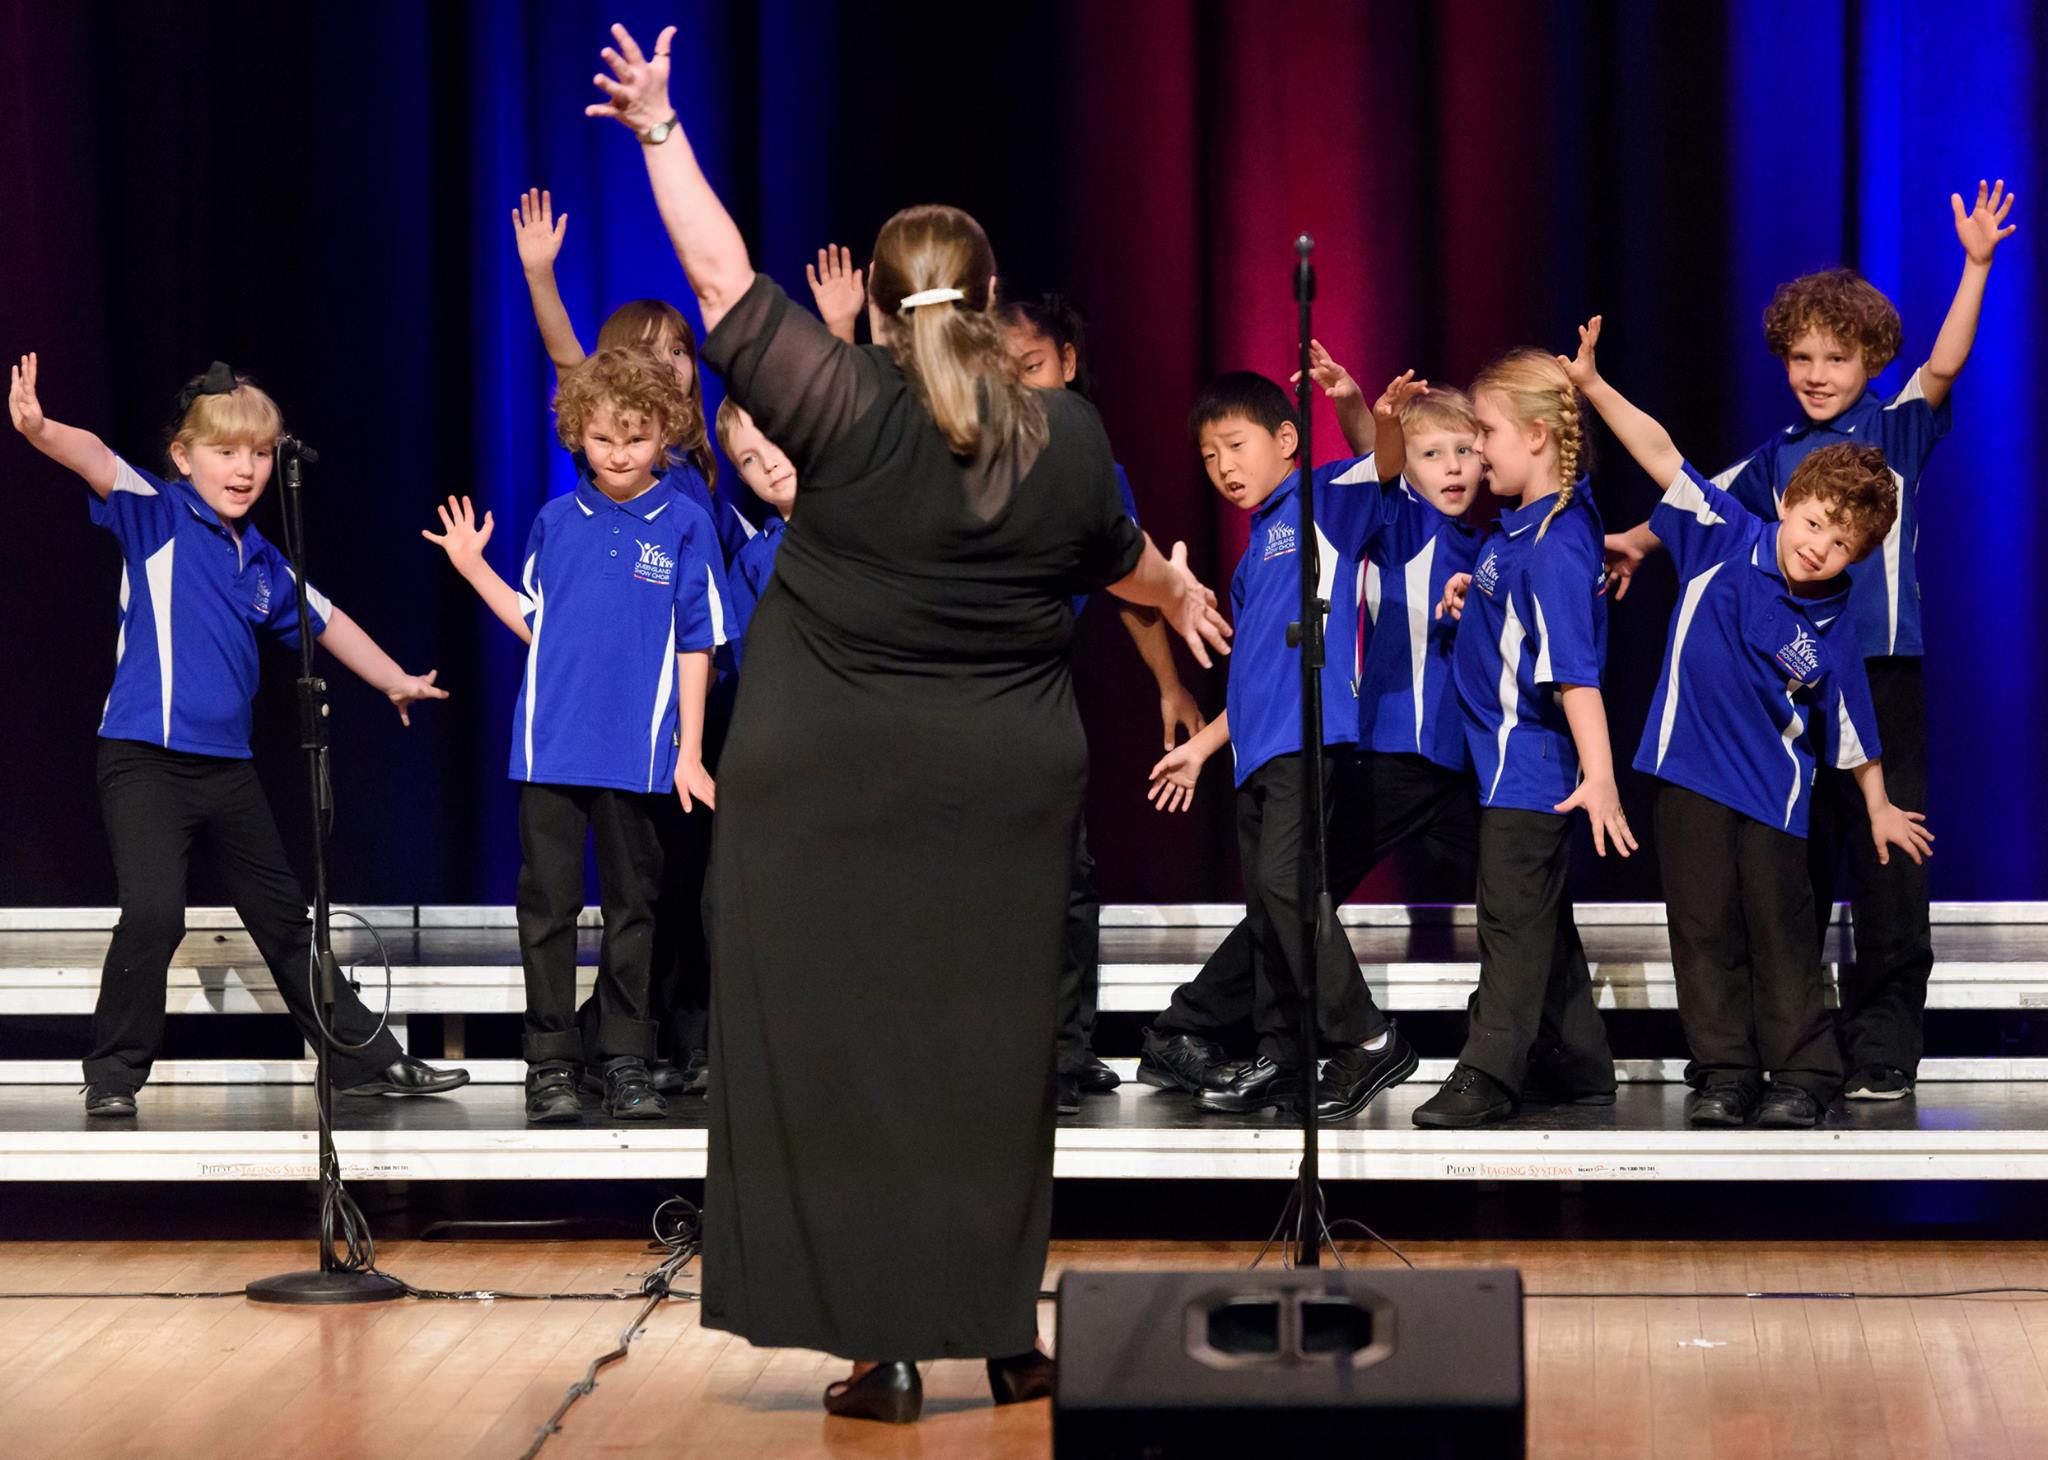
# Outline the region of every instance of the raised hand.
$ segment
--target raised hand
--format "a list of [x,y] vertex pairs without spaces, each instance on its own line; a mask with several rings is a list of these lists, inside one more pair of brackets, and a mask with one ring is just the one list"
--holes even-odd
[[523,269],[528,273],[552,268],[561,249],[569,215],[565,212],[558,217],[553,214],[550,193],[536,187],[523,195],[511,215],[517,250]]
[[715,781],[700,761],[686,758],[678,760],[675,778],[675,784],[684,812],[692,812],[700,802],[707,810],[715,810]]
[[1904,851],[1917,865],[1932,854],[1933,834],[1925,829],[1925,814],[1906,811],[1888,803],[1884,810],[1870,819],[1872,837],[1880,865],[1888,865],[1890,846]]
[[[1348,401],[1363,401],[1362,391],[1348,371],[1334,359],[1320,342],[1312,339],[1310,343],[1310,373],[1315,382],[1332,402],[1340,405]],[[1298,385],[1302,374],[1297,370],[1289,378],[1289,385]]]
[[1158,761],[1148,774],[1150,785],[1146,796],[1157,810],[1169,813],[1191,809],[1195,787],[1207,757],[1195,748],[1194,742],[1190,741],[1172,749]]
[[1465,572],[1452,574],[1446,582],[1442,597],[1434,612],[1434,617],[1440,620],[1447,611],[1454,620],[1461,620],[1466,596],[1472,581],[1472,574]]
[[1621,857],[1626,858],[1637,849],[1637,843],[1628,826],[1614,781],[1609,777],[1598,780],[1585,779],[1565,801],[1556,804],[1553,809],[1560,814],[1567,814],[1575,809],[1585,809],[1589,816],[1596,853],[1604,857],[1610,842]]
[[854,325],[866,304],[863,271],[853,266],[852,251],[844,246],[829,244],[818,252],[816,265],[806,264],[806,274],[820,317],[835,336],[850,343],[854,338]]
[[414,703],[427,699],[442,700],[449,698],[448,692],[438,688],[434,684],[438,671],[430,671],[424,675],[408,675],[386,688],[385,693],[399,713],[402,723],[409,728],[409,707]]
[[19,363],[11,368],[8,401],[10,420],[15,429],[26,437],[33,438],[41,434],[46,422],[37,394],[38,358],[34,351],[20,357]]
[[1397,417],[1402,409],[1412,400],[1428,393],[1429,386],[1427,380],[1415,380],[1415,372],[1411,369],[1393,379],[1375,402],[1372,409],[1376,417]]
[[653,56],[648,57],[623,25],[614,24],[610,31],[617,45],[602,48],[601,56],[613,74],[598,73],[592,80],[609,100],[586,107],[586,116],[612,118],[638,134],[676,115],[669,99],[670,49],[677,27],[665,27],[656,38]]
[[1988,188],[1981,178],[1974,207],[1966,214],[1961,195],[1951,193],[1951,203],[1957,235],[1969,262],[1982,265],[1990,264],[1997,244],[2017,230],[2017,225],[2004,225],[2017,194],[2006,193],[2002,178]]
[[1579,328],[1579,348],[1574,357],[1559,355],[1556,359],[1578,391],[1585,393],[1598,383],[1600,378],[1596,363],[1595,350],[1601,332],[1602,316],[1596,315]]
[[480,525],[476,520],[470,498],[450,495],[445,505],[437,505],[436,510],[444,531],[438,534],[422,529],[422,537],[442,548],[458,571],[465,574],[482,560],[482,555],[494,529],[493,515],[487,510]]
[[1180,588],[1171,605],[1162,610],[1168,622],[1183,638],[1197,662],[1204,668],[1214,667],[1208,650],[1227,655],[1230,651],[1228,640],[1234,631],[1216,608],[1217,596],[1196,578],[1187,565],[1187,550],[1184,542],[1176,542],[1169,557],[1169,565],[1180,582]]

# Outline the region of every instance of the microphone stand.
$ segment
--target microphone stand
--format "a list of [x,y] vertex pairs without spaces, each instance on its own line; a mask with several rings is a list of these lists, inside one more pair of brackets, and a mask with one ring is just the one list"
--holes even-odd
[[1321,598],[1311,429],[1314,389],[1311,371],[1311,308],[1315,293],[1312,237],[1304,232],[1295,241],[1294,293],[1298,309],[1299,332],[1297,537],[1300,568],[1300,619],[1287,627],[1287,643],[1300,649],[1303,814],[1306,831],[1300,853],[1299,981],[1301,997],[1300,1094],[1303,1152],[1292,1198],[1296,1266],[1320,1267],[1323,1224],[1319,1169],[1319,1042],[1316,1017],[1317,952],[1333,926],[1334,915],[1327,887],[1322,683],[1321,674],[1325,662],[1324,617],[1330,605]]
[[[299,628],[300,676],[297,682],[301,750],[305,752],[312,809],[314,899],[310,973],[316,983],[312,993],[319,1015],[315,1084],[320,1200],[319,1265],[315,1269],[285,1273],[250,1282],[244,1291],[251,1301],[296,1305],[378,1302],[404,1297],[408,1288],[400,1280],[374,1270],[374,1253],[363,1218],[343,1186],[331,1119],[333,1093],[330,1056],[336,989],[342,974],[332,948],[326,838],[334,809],[328,759],[326,683],[317,673],[309,607],[301,471],[302,464],[318,462],[318,453],[289,434],[279,439],[276,458],[283,484],[285,531],[292,562]],[[343,1227],[349,1256],[335,1257],[336,1221]]]

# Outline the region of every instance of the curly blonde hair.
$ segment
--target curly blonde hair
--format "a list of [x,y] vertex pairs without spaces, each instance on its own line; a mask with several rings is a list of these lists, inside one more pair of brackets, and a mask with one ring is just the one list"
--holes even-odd
[[682,312],[666,300],[643,298],[622,303],[602,324],[596,341],[598,350],[644,345],[659,354],[658,347],[664,333],[682,348],[692,364],[691,383],[687,393],[689,411],[676,446],[702,474],[708,486],[715,486],[718,474],[718,459],[710,444],[703,406],[702,368],[696,335]]
[[1817,329],[1846,345],[1861,347],[1866,373],[1876,375],[1895,358],[1901,346],[1902,324],[1897,310],[1883,293],[1852,269],[1841,268],[1804,275],[1779,286],[1764,313],[1763,322],[1767,346],[1778,359],[1786,360],[1795,341],[1809,329]]
[[1488,365],[1472,383],[1471,396],[1490,393],[1500,396],[1508,416],[1522,425],[1541,425],[1555,442],[1560,488],[1535,537],[1539,542],[1552,521],[1575,501],[1578,481],[1591,467],[1591,444],[1584,423],[1586,405],[1555,356],[1531,347],[1511,351]]
[[558,439],[570,450],[579,450],[591,418],[599,408],[609,408],[615,417],[633,417],[646,421],[661,444],[661,461],[672,464],[689,437],[693,421],[697,432],[702,432],[701,411],[694,412],[671,367],[644,344],[601,349],[561,374],[554,402]]
[[1898,515],[1898,484],[1880,448],[1843,443],[1817,449],[1801,461],[1788,480],[1782,503],[1787,510],[1810,498],[1820,502],[1829,521],[1840,522],[1859,535],[1861,547],[1851,561],[1863,561],[1888,535]]

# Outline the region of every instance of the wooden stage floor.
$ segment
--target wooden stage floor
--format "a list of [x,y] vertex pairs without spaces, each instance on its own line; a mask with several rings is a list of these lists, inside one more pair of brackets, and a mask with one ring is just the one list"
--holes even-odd
[[[637,1302],[396,1302],[343,1312],[266,1308],[237,1299],[92,1298],[0,1302],[0,1447],[11,1460],[103,1456],[514,1457],[567,1390],[638,1309]],[[2026,1460],[2048,1452],[2048,1298],[1864,1301],[1532,1297],[1527,1306],[1531,1456],[1636,1460],[1718,1456],[1791,1460]],[[1049,1405],[993,1410],[978,1364],[946,1362],[928,1368],[926,1420],[903,1431],[824,1417],[817,1396],[842,1365],[817,1353],[765,1351],[699,1326],[693,1304],[674,1299],[656,1310],[626,1359],[606,1369],[542,1455],[1023,1457],[1049,1453]],[[1518,1265],[1531,1292],[1893,1290],[2048,1284],[2048,1243],[1413,1243],[1407,1249],[1420,1266]],[[224,1289],[307,1261],[309,1243],[0,1243],[0,1292]],[[391,1242],[381,1265],[421,1287],[591,1291],[630,1286],[653,1260],[634,1242],[443,1244]],[[1056,1246],[1048,1282],[1066,1267],[1231,1267],[1248,1262],[1254,1249],[1229,1244],[1077,1244]],[[1346,1246],[1354,1266],[1392,1261]]]

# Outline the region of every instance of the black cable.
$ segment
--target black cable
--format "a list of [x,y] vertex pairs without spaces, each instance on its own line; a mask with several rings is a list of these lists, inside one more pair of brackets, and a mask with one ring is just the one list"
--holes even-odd
[[1416,1270],[1417,1266],[1400,1248],[1361,1221],[1351,1218],[1342,1218],[1333,1223],[1326,1223],[1323,1230],[1331,1245],[1333,1252],[1337,1250],[1333,1228],[1355,1227],[1370,1239],[1390,1251],[1408,1270]]

